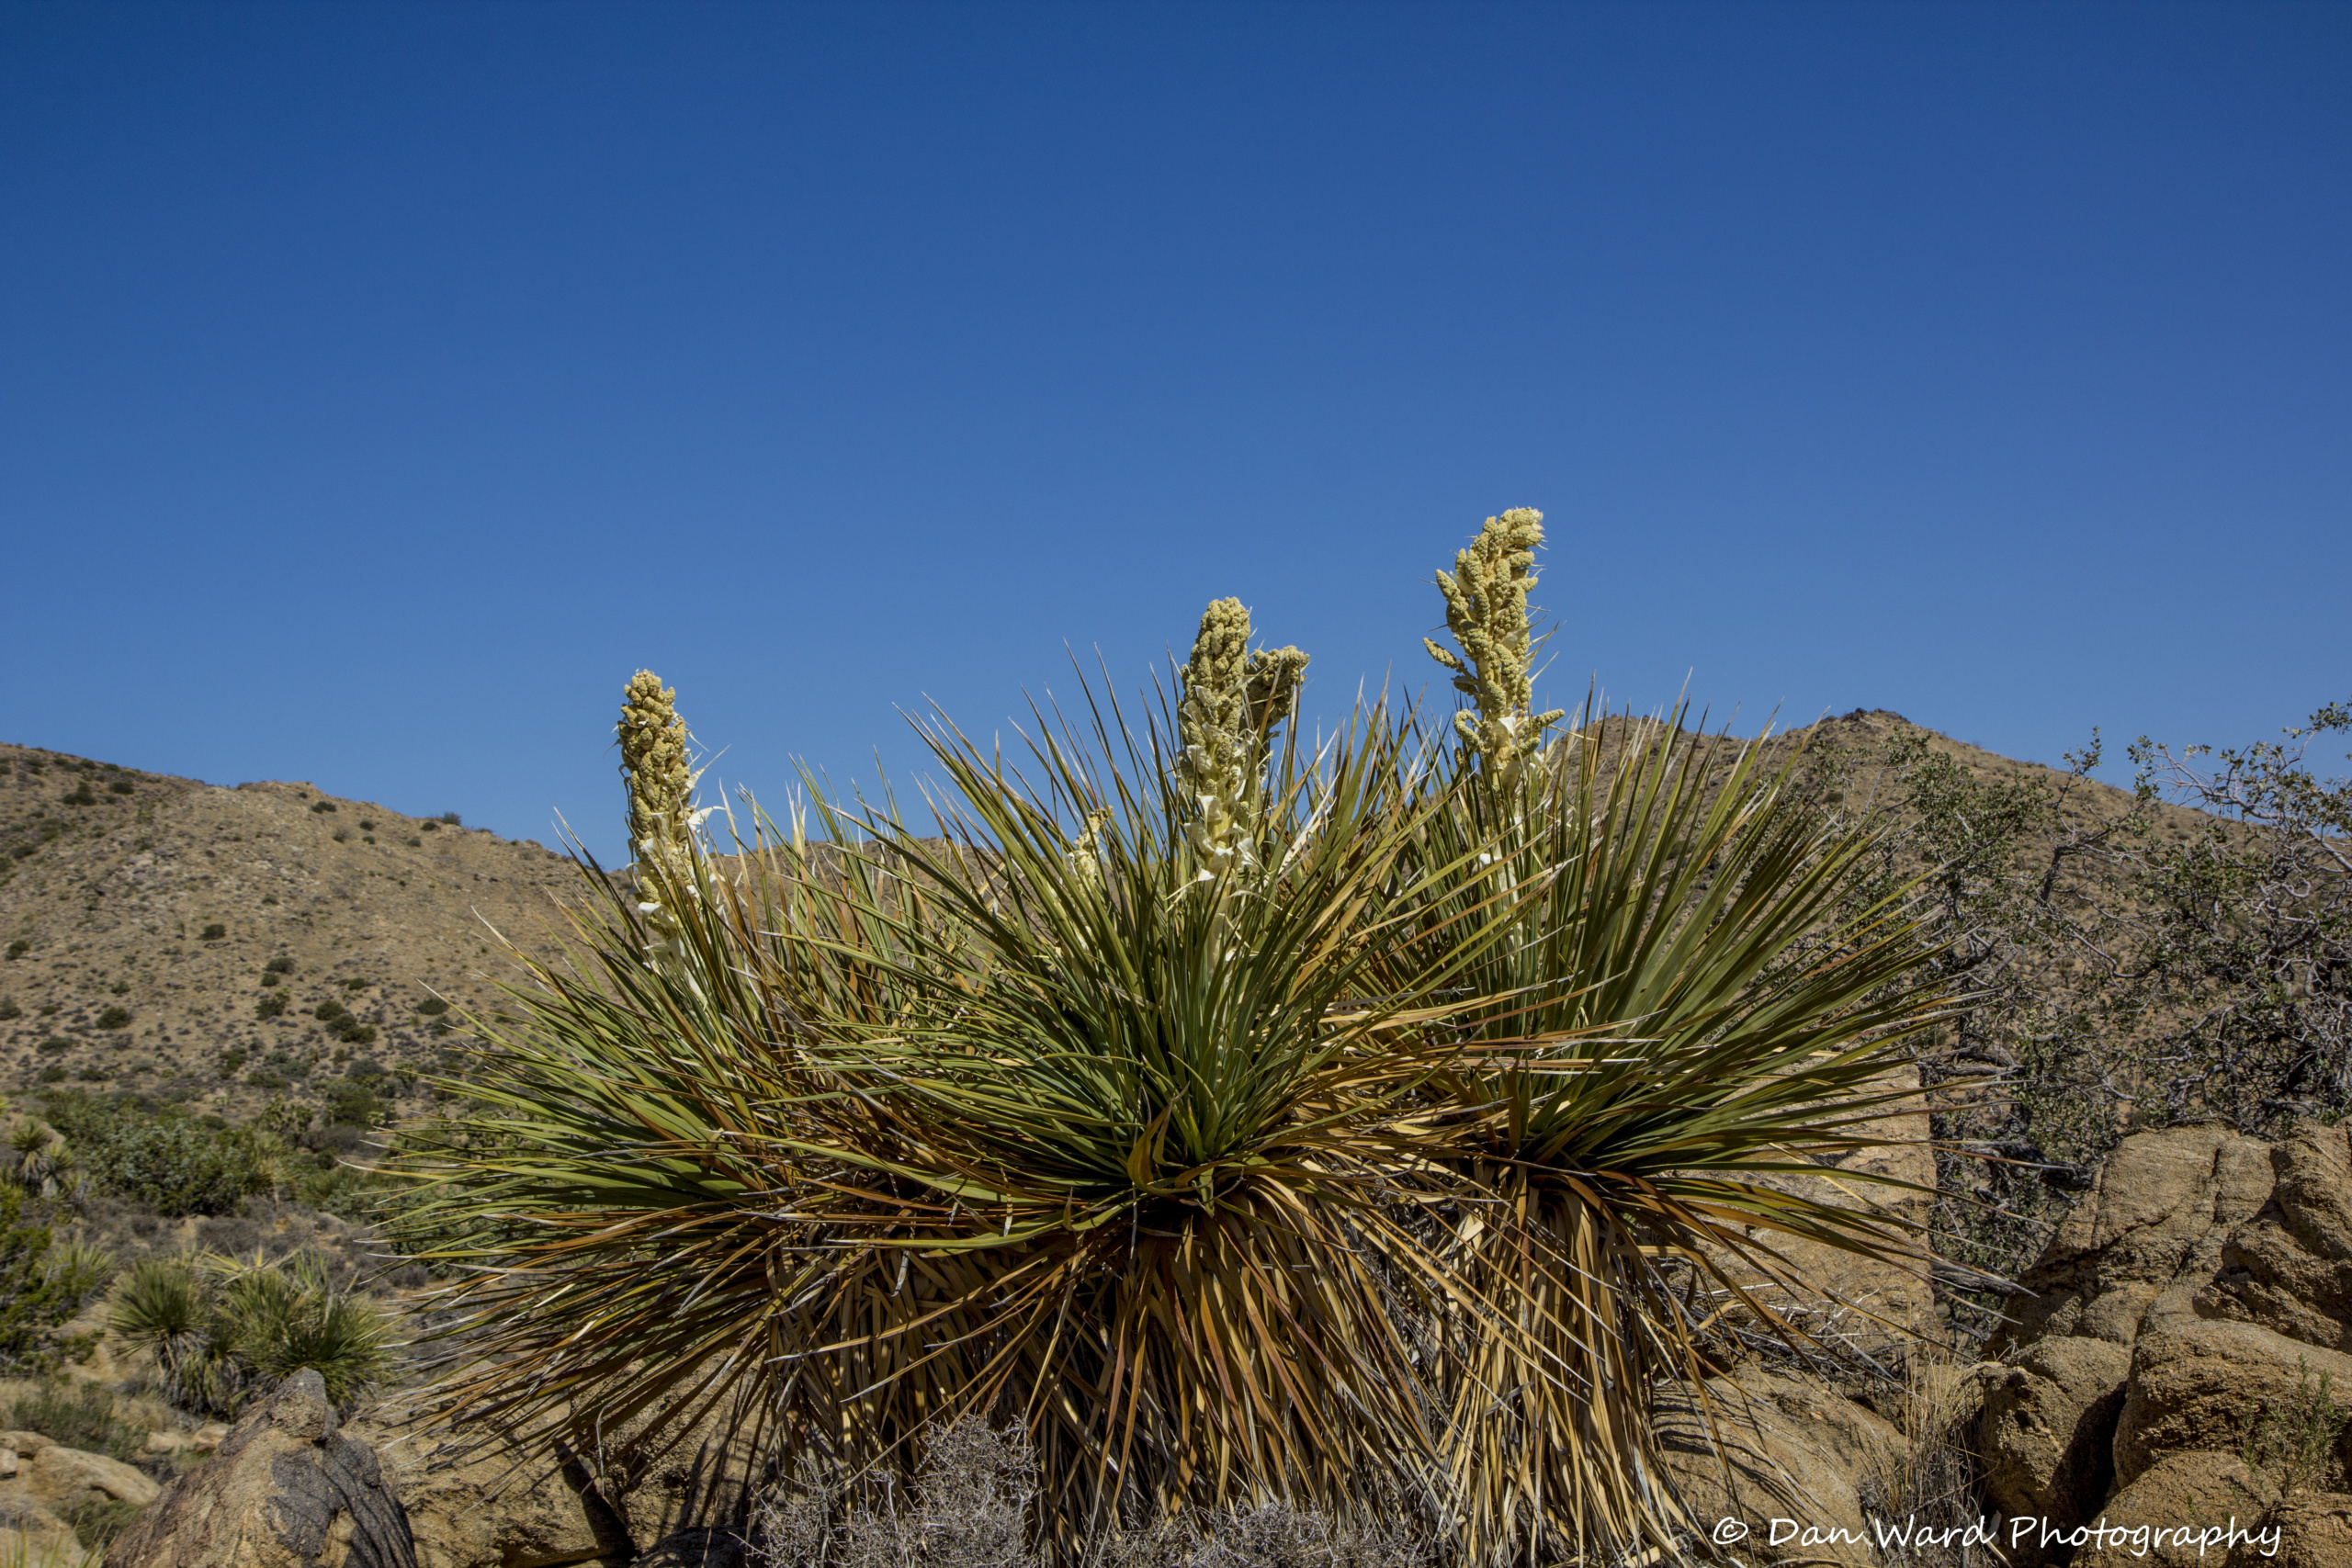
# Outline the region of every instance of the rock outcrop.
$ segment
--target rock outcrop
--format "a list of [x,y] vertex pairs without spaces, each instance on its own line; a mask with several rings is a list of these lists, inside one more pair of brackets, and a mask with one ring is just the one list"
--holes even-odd
[[[1701,1534],[1711,1534],[1722,1521],[1734,1521],[1750,1532],[1748,1538],[1713,1536],[1721,1545],[1750,1538],[1760,1555],[1825,1558],[1863,1568],[1875,1562],[1864,1540],[1864,1490],[1869,1478],[1883,1472],[1904,1446],[1903,1437],[1887,1421],[1825,1385],[1781,1375],[1751,1363],[1706,1382],[1704,1404],[1687,1387],[1669,1392],[1657,1407],[1658,1434],[1671,1479]],[[1792,1540],[1767,1549],[1774,1518],[1796,1521],[1799,1527],[1845,1527],[1857,1540]]]
[[115,1541],[105,1559],[107,1568],[419,1568],[405,1513],[396,1494],[386,1484],[375,1454],[367,1445],[342,1434],[318,1373],[305,1369],[288,1380],[269,1399],[238,1421],[209,1463],[173,1483],[136,1525]]
[[[2327,1499],[2346,1492],[2352,1454],[2343,1413],[2352,1403],[2352,1144],[2344,1129],[2306,1125],[2275,1146],[2212,1124],[2137,1133],[2122,1142],[2023,1282],[2030,1292],[1985,1350],[1992,1361],[1977,1432],[1989,1500],[2007,1516],[2045,1521],[2012,1563],[2065,1562],[2067,1548],[2033,1549],[2032,1540],[2098,1521],[2177,1528],[2199,1520],[2275,1521],[2292,1540],[2271,1563],[2312,1568],[2347,1549],[2328,1544],[2345,1517]],[[2080,1561],[2117,1555],[2112,1546]]]

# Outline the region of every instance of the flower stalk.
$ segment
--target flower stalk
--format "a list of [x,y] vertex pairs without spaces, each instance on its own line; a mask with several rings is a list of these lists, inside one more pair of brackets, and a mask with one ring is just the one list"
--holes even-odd
[[1565,709],[1533,713],[1529,593],[1536,583],[1533,551],[1544,542],[1540,511],[1516,507],[1488,519],[1470,547],[1457,552],[1454,573],[1439,570],[1435,578],[1446,603],[1447,626],[1460,648],[1459,654],[1425,637],[1424,647],[1439,663],[1454,673],[1453,686],[1475,698],[1476,708],[1455,715],[1456,728],[1479,759],[1481,772],[1498,795],[1514,795],[1527,761],[1542,749],[1545,730],[1563,717]]

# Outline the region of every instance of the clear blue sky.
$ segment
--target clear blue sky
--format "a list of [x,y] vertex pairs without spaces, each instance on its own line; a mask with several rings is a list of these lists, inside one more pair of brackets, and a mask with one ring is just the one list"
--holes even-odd
[[5,6],[0,35],[0,737],[223,783],[277,776],[545,840],[559,809],[607,855],[621,840],[608,726],[624,680],[643,664],[673,682],[725,779],[782,794],[797,755],[840,774],[920,761],[898,712],[933,699],[981,733],[1069,677],[1065,643],[1137,687],[1214,595],[1240,594],[1266,637],[1308,649],[1318,705],[1341,706],[1361,680],[1425,683],[1435,569],[1496,509],[1541,506],[1554,538],[1539,599],[1560,622],[1548,692],[1657,705],[1681,688],[1752,723],[1880,705],[2002,752],[2052,761],[2090,730],[2232,741],[2270,733],[2352,685],[2352,6]]

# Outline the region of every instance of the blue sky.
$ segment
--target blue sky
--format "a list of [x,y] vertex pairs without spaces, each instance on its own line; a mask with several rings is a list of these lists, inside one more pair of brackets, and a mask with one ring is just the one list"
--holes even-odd
[[2352,6],[0,6],[0,737],[223,783],[274,776],[547,840],[559,809],[605,854],[620,843],[609,727],[623,682],[648,664],[672,682],[723,778],[781,794],[799,756],[839,775],[921,768],[900,711],[935,701],[980,733],[1071,680],[1067,646],[1136,689],[1216,595],[1240,594],[1266,637],[1312,652],[1315,703],[1339,709],[1363,681],[1428,684],[1434,569],[1500,507],[1544,508],[1553,540],[1538,600],[1558,621],[1548,694],[1658,705],[1683,687],[1743,724],[1879,705],[2002,752],[2052,761],[2089,732],[2238,741],[2352,691]]

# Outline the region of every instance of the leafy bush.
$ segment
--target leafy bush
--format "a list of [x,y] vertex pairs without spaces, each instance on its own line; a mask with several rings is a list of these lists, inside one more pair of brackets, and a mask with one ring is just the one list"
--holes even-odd
[[[440,824],[455,827],[461,825],[461,818],[458,813],[452,811],[442,814],[437,820]],[[428,822],[425,826],[432,827],[434,823]]]
[[21,957],[29,952],[32,945],[28,939],[19,939],[9,942],[6,950],[6,958],[12,960]]
[[199,940],[208,942],[222,940],[228,935],[225,924],[215,922],[208,924],[202,928]]
[[280,954],[268,961],[265,967],[265,972],[282,976],[293,973],[295,969],[295,962],[290,955]]
[[363,1129],[378,1126],[389,1116],[391,1108],[368,1084],[348,1078],[328,1082],[322,1090],[327,1126],[346,1126]]
[[256,1018],[266,1020],[278,1017],[288,1011],[288,1000],[283,993],[273,993],[258,998],[255,1007]]
[[76,1043],[70,1038],[56,1036],[51,1036],[41,1041],[35,1048],[37,1053],[47,1055],[62,1054],[74,1048]]
[[261,976],[259,983],[265,988],[275,987],[284,983],[284,977],[280,975],[266,970]]
[[135,786],[129,779],[117,779],[108,785],[109,791],[117,795],[129,795],[135,793]]
[[133,1020],[130,1010],[119,1005],[111,1005],[102,1010],[96,1017],[96,1027],[104,1030],[119,1030],[128,1027]]
[[321,814],[331,814],[338,811],[338,806],[333,801],[322,799],[313,804],[310,808],[311,812]]
[[330,1023],[345,1016],[346,1010],[343,1004],[333,999],[328,999],[318,1004],[311,1010],[312,1015],[322,1023]]
[[379,1032],[374,1026],[361,1021],[355,1016],[346,1015],[336,1021],[332,1031],[336,1037],[351,1044],[363,1045],[375,1043],[379,1037]]
[[152,1206],[166,1218],[230,1213],[247,1196],[270,1190],[280,1179],[281,1142],[256,1129],[209,1127],[172,1108],[147,1111],[126,1100],[106,1100],[84,1094],[51,1096],[46,1106],[49,1119],[74,1147],[92,1180],[101,1190]]
[[23,1195],[16,1183],[0,1184],[0,1368],[39,1371],[55,1360],[55,1331],[74,1316],[105,1280],[93,1278],[101,1266],[87,1248],[56,1247],[48,1227],[23,1223]]
[[77,786],[74,790],[64,795],[62,798],[64,804],[84,807],[95,806],[100,802],[85,783]]
[[23,1017],[22,1008],[12,998],[0,998],[0,1021],[12,1021]]
[[437,997],[430,997],[416,1004],[415,1010],[419,1013],[430,1017],[447,1013],[449,1010],[449,1003],[444,998]]

